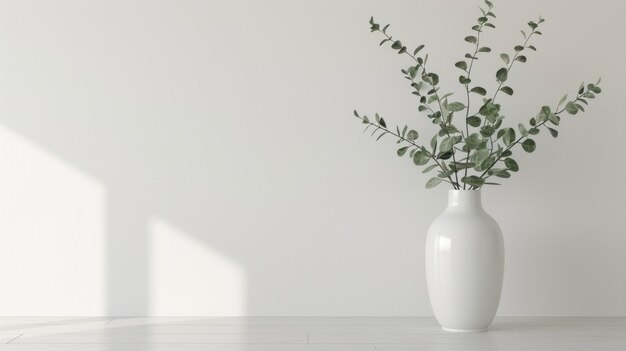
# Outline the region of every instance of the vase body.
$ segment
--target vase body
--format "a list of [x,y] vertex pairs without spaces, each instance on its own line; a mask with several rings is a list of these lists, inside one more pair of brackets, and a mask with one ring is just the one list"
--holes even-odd
[[435,317],[445,331],[474,332],[485,331],[494,319],[500,300],[504,268],[504,248],[502,234],[497,222],[485,212],[482,206],[480,190],[450,190],[448,196],[448,207],[429,227],[426,243],[425,262],[428,291]]

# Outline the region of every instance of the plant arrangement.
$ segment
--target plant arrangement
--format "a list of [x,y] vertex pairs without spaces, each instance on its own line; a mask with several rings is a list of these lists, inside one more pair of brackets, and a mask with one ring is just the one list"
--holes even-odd
[[[481,56],[491,53],[491,48],[483,45],[481,35],[486,30],[496,29],[491,20],[496,18],[491,1],[485,0],[485,8],[480,8],[482,14],[472,28],[473,33],[464,39],[472,47],[462,60],[455,63],[455,67],[461,72],[458,79],[465,92],[463,102],[451,100],[452,93],[445,93],[439,85],[439,76],[427,68],[428,54],[424,54],[424,45],[417,46],[414,50],[409,50],[401,41],[388,34],[389,24],[382,26],[370,18],[371,31],[383,35],[380,46],[387,45],[399,54],[403,54],[411,58],[412,64],[401,71],[410,84],[413,93],[419,100],[418,111],[425,113],[432,123],[438,125],[439,130],[427,144],[418,141],[419,133],[405,125],[401,128],[396,126],[395,131],[389,128],[385,119],[377,113],[371,118],[354,111],[354,115],[366,125],[364,132],[372,129],[371,134],[378,140],[388,134],[394,136],[401,145],[396,154],[401,157],[409,155],[415,165],[426,166],[422,173],[427,173],[435,170],[439,173],[427,181],[426,188],[432,188],[443,182],[451,184],[454,189],[474,190],[486,185],[498,185],[492,177],[509,178],[513,172],[519,171],[519,166],[512,156],[520,148],[531,154],[536,148],[534,137],[544,130],[555,138],[559,135],[557,128],[565,114],[574,115],[585,110],[584,105],[601,93],[600,78],[593,84],[581,83],[574,98],[564,95],[554,107],[542,106],[536,116],[530,119],[527,124],[519,123],[516,128],[503,126],[504,116],[497,98],[504,94],[513,96],[514,90],[506,83],[514,65],[527,62],[529,53],[537,51],[531,40],[541,35],[540,26],[545,20],[541,17],[536,21],[529,21],[527,31],[522,30],[523,42],[514,46],[512,53],[500,53],[503,64],[495,73],[496,89],[491,95],[487,89],[474,83],[471,71]],[[472,94],[483,99],[480,104],[472,105]],[[461,128],[452,122],[460,118],[465,123]]]

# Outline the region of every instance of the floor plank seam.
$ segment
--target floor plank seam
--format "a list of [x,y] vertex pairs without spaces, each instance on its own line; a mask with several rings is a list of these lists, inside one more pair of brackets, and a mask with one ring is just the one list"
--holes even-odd
[[25,334],[23,333],[19,335],[12,339],[7,342],[7,344],[9,344],[13,342],[15,340],[19,338]]

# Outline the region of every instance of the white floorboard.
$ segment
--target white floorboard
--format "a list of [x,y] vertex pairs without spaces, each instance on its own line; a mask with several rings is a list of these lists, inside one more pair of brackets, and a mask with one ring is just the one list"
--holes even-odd
[[338,344],[334,345],[312,344],[9,344],[5,345],[0,345],[0,350],[7,351],[377,351],[374,345],[370,344]]
[[98,333],[65,333],[43,334],[24,334],[12,342],[18,344],[28,343],[31,344],[204,344],[223,344],[227,343],[240,344],[303,344],[308,343],[308,334],[213,334],[209,333],[203,334],[198,333],[186,334],[159,334],[151,333],[131,334],[127,333],[123,334],[119,334],[112,332],[100,332]]
[[193,351],[197,350],[210,351],[344,351],[497,350],[626,350],[626,318],[497,318],[488,333],[459,334],[442,331],[433,318],[401,317],[261,317],[238,318],[234,317],[142,317],[120,318],[60,317],[0,317],[0,350],[47,351],[105,351]]

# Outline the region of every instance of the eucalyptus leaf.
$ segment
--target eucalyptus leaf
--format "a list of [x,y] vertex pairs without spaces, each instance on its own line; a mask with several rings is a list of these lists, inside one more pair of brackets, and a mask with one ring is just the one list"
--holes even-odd
[[536,144],[534,140],[532,139],[526,139],[523,143],[522,141],[522,146],[523,148],[526,152],[531,153],[536,150]]
[[516,138],[515,131],[511,128],[506,128],[504,131],[502,138],[503,138],[503,141],[506,146],[510,146],[515,140]]
[[566,111],[570,114],[575,115],[578,111],[578,107],[571,101],[566,104]]
[[385,120],[381,117],[378,122],[380,126],[382,126],[384,128],[388,127],[387,126]]
[[[497,89],[492,97],[487,96],[487,90],[480,86],[471,86],[473,80],[479,80],[471,68],[474,60],[478,60],[478,53],[488,53],[492,51],[488,46],[480,46],[479,35],[487,28],[496,28],[489,20],[497,17],[492,11],[493,4],[489,0],[485,0],[486,7],[480,9],[482,15],[472,27],[473,35],[465,37],[465,41],[475,45],[454,65],[464,73],[457,78],[468,94],[466,103],[448,100],[452,94],[441,90],[439,76],[426,68],[429,55],[417,56],[425,45],[420,45],[410,53],[404,44],[387,33],[389,25],[379,25],[371,16],[369,23],[371,31],[383,36],[380,45],[388,43],[399,54],[407,53],[415,62],[401,70],[405,79],[410,81],[411,93],[419,98],[418,111],[425,112],[431,122],[439,129],[431,138],[428,146],[417,142],[419,133],[408,126],[396,126],[394,132],[387,128],[388,122],[377,113],[371,118],[353,111],[354,115],[365,125],[365,130],[378,140],[389,134],[397,136],[396,142],[400,144],[396,152],[399,157],[408,154],[416,165],[425,166],[424,173],[439,169],[437,175],[426,183],[427,189],[447,181],[455,189],[477,189],[486,184],[497,184],[486,180],[491,177],[510,178],[513,172],[519,172],[519,165],[511,156],[520,147],[529,154],[537,149],[535,142],[531,137],[540,133],[543,125],[555,139],[559,134],[554,126],[563,122],[561,112],[573,114],[585,112],[590,102],[601,94],[600,79],[595,83],[581,83],[575,97],[568,101],[568,95],[563,95],[554,111],[547,106],[542,106],[537,115],[531,118],[528,125],[508,120],[501,112],[500,99],[496,102],[499,93],[513,95],[515,90],[504,84],[509,78],[509,74],[514,62],[527,62],[525,51],[537,51],[530,41],[534,35],[542,35],[538,28],[544,20],[540,17],[538,21],[527,22],[531,30],[523,33],[525,40],[523,44],[515,45],[513,55],[503,53],[498,56],[505,63],[496,70]],[[470,116],[471,92],[480,96],[478,104],[471,104],[478,111]],[[454,115],[462,111],[466,112],[464,120]],[[460,129],[454,122],[466,122]],[[516,129],[503,124],[517,125]],[[535,85],[541,85],[543,81],[535,81]]]
[[501,88],[501,91],[509,95],[513,95],[514,92],[513,89],[508,86],[505,86]]
[[500,57],[505,64],[509,64],[510,60],[509,56],[507,55],[509,54],[503,53],[501,55],[500,53]]
[[443,181],[442,179],[437,177],[434,177],[429,180],[428,180],[426,184],[426,188],[429,189],[433,188],[439,184]]
[[494,175],[498,177],[505,178],[510,178],[511,176],[511,175],[508,171],[504,170],[498,170],[495,172],[493,172],[493,176]]
[[514,172],[515,172],[519,171],[519,167],[516,161],[511,158],[506,158],[504,161],[508,169]]
[[524,125],[520,123],[519,125],[518,123],[518,128],[520,132],[520,133],[523,137],[527,137],[528,136],[528,132]]
[[426,46],[424,45],[420,45],[414,50],[413,54],[414,56]]
[[557,138],[558,136],[558,131],[555,129],[548,127],[548,129],[549,131],[552,136],[552,137]]
[[431,165],[425,168],[422,172],[423,173],[427,173],[440,166],[436,165],[438,164],[434,164],[432,165]]
[[409,148],[409,146],[404,146],[406,147],[399,148],[397,151],[397,155],[400,157],[404,156],[404,155]]
[[484,88],[478,86],[474,87],[469,91],[475,93],[482,96],[486,95],[486,90]]
[[465,36],[465,41],[472,43],[474,43],[474,45],[477,41],[477,38],[473,36],[467,36],[466,38]]
[[463,177],[461,180],[462,182],[471,186],[478,187],[479,187],[483,185],[485,181],[484,179],[477,176],[475,176],[471,175],[473,176]]
[[439,159],[445,160],[451,158],[453,156],[453,152],[452,151],[449,151],[445,152],[440,152],[437,156],[438,160]]
[[450,137],[446,137],[441,143],[439,148],[440,152],[444,153],[452,150],[453,144],[454,146],[453,139]]
[[508,76],[508,72],[507,68],[503,67],[497,71],[496,76],[497,80],[501,82],[505,82],[507,80]]
[[465,109],[465,105],[459,102],[452,102],[447,105],[447,110],[451,112],[457,112],[462,110]]
[[491,152],[487,149],[480,149],[475,151],[472,155],[472,162],[476,164],[479,164],[489,157],[490,153]]
[[430,155],[429,157],[423,150],[418,150],[414,153],[413,157],[413,161],[415,165],[424,165],[428,163],[430,159]]
[[473,127],[478,127],[480,126],[482,122],[480,118],[476,116],[472,116],[467,118],[467,124]]

